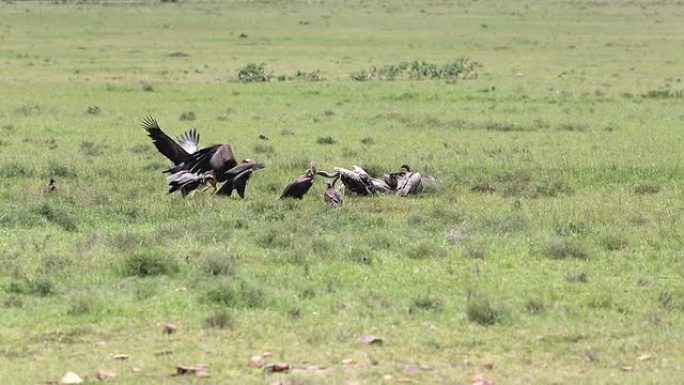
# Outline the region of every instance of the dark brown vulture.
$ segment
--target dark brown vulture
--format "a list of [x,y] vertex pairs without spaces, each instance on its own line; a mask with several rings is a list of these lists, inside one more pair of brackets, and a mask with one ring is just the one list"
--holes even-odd
[[170,194],[177,191],[180,191],[183,197],[192,196],[197,188],[201,186],[206,186],[202,191],[213,187],[216,192],[216,179],[211,171],[205,174],[192,173],[192,172],[186,170],[182,170],[167,177],[167,184],[169,185],[169,189],[168,193]]
[[325,177],[339,179],[341,180],[346,189],[358,195],[367,196],[372,196],[376,195],[376,188],[372,178],[361,168],[357,166],[353,166],[353,170],[349,170],[344,168],[338,167],[334,168],[335,172],[333,173],[322,171],[315,173]]
[[233,191],[236,190],[239,196],[244,199],[245,193],[246,185],[253,172],[267,167],[264,164],[251,161],[251,160],[246,159],[242,162],[224,173],[222,177],[225,181],[223,185],[216,193],[216,195],[231,196]]
[[47,194],[55,192],[57,188],[55,179],[50,178],[52,179],[49,179],[48,183],[43,189],[43,193]]
[[174,166],[165,171],[174,174],[183,170],[191,171],[196,174],[203,174],[209,171],[213,171],[216,177],[218,182],[222,182],[221,176],[226,172],[237,165],[231,146],[228,144],[217,144],[205,148],[199,149],[199,135],[195,129],[186,132],[179,137],[177,142],[163,132],[155,119],[150,116],[143,119],[142,124],[158,151],[168,158]]
[[280,197],[282,199],[288,197],[301,200],[303,197],[309,190],[314,182],[315,173],[311,168],[306,170],[305,174],[298,177],[286,187]]
[[324,199],[325,203],[329,205],[334,207],[338,207],[342,206],[343,202],[343,197],[340,191],[334,188],[334,182],[327,181],[326,184],[326,189],[324,193]]

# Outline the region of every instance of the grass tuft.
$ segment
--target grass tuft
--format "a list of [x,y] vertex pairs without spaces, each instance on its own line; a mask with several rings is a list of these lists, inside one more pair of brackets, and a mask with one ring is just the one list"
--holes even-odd
[[221,250],[212,253],[201,259],[201,268],[204,273],[214,276],[230,276],[235,274],[238,268],[238,264],[234,257],[227,251]]
[[567,238],[557,238],[544,245],[542,252],[544,255],[552,259],[558,260],[574,258],[575,259],[586,260],[590,258],[590,255],[588,249],[578,241]]
[[485,326],[489,326],[502,323],[509,317],[510,312],[507,308],[500,304],[493,304],[484,294],[474,294],[470,293],[466,305],[466,315],[468,320],[475,323]]
[[202,325],[206,328],[217,329],[231,329],[235,326],[235,321],[233,316],[231,312],[226,309],[222,309],[215,311],[205,318]]
[[180,266],[176,260],[161,249],[156,248],[152,249],[137,250],[126,255],[123,259],[120,265],[121,274],[125,276],[132,276],[143,277],[163,275],[172,275],[176,273],[180,270]]

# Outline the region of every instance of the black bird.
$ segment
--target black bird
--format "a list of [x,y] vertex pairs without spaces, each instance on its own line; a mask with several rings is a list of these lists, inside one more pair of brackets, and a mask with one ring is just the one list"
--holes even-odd
[[174,174],[183,170],[191,171],[197,174],[203,174],[209,171],[213,171],[216,177],[218,182],[222,182],[221,176],[227,171],[236,166],[237,164],[230,144],[217,144],[204,148],[199,149],[199,135],[195,129],[191,130],[184,133],[179,137],[177,142],[167,135],[159,126],[156,120],[150,116],[143,119],[142,124],[158,151],[172,161],[174,166],[165,171]]
[[304,175],[299,176],[293,181],[287,185],[280,197],[282,199],[288,197],[301,200],[303,197],[309,190],[313,184],[315,175],[316,175],[314,169],[309,168]]
[[169,189],[168,193],[170,194],[177,191],[180,191],[183,197],[191,196],[199,186],[206,186],[202,191],[213,187],[216,192],[216,179],[213,174],[214,173],[209,172],[205,174],[193,173],[186,170],[182,170],[167,177],[167,184],[169,185]]
[[222,179],[226,181],[221,188],[216,193],[216,195],[227,196],[231,196],[233,191],[236,190],[239,196],[244,199],[245,195],[246,184],[254,171],[257,171],[266,167],[265,164],[254,162],[246,158],[243,162],[239,164],[227,171],[222,175]]
[[334,188],[334,182],[327,181],[326,184],[326,189],[323,196],[325,203],[329,205],[334,207],[338,207],[342,206],[343,202],[343,197],[340,191]]

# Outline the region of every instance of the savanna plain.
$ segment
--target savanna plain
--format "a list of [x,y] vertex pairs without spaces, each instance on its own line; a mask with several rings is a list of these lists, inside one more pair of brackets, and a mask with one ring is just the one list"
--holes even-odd
[[[684,155],[684,61],[684,4],[677,1],[533,1],[165,2],[1,2],[0,12],[0,384],[54,383],[71,370],[92,384],[99,369],[117,374],[107,381],[119,384],[395,384],[680,384],[684,379]],[[164,169],[170,164],[154,147],[139,122],[151,114],[171,137],[195,126],[204,145],[231,142],[238,158],[252,158],[267,165],[249,181],[246,199],[215,197],[208,190],[189,199],[166,193]],[[375,175],[398,170],[402,162],[437,180],[417,196],[346,197],[343,208],[326,207],[320,178],[302,201],[277,199],[287,183],[303,173],[311,160],[321,170],[358,165]],[[178,365],[206,364],[210,377],[173,376]],[[291,365],[288,372],[268,373],[276,361]],[[249,365],[249,359],[264,354],[265,369]],[[56,179],[56,191],[42,192],[49,178]],[[383,343],[363,344],[361,337],[375,335]],[[167,322],[178,326],[174,334],[162,333]]]

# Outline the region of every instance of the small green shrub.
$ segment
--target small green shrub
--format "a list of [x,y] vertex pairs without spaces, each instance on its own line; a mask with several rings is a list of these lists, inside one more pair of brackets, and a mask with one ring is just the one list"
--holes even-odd
[[243,67],[237,70],[237,77],[239,81],[246,82],[265,82],[270,80],[272,76],[267,74],[266,75],[265,64],[263,63],[258,64],[254,63],[250,63]]
[[541,314],[545,312],[546,310],[546,305],[542,299],[540,298],[535,297],[528,300],[525,304],[525,311],[530,314]]
[[50,222],[58,225],[66,231],[76,231],[78,227],[77,224],[77,218],[59,206],[50,202],[45,202],[35,207],[32,211]]
[[427,311],[438,312],[442,311],[442,303],[440,299],[436,297],[428,296],[421,296],[414,299],[409,307],[409,313],[411,314],[415,313],[419,311]]
[[232,281],[230,282],[223,282],[211,288],[205,293],[204,298],[207,302],[225,306],[232,308],[258,308],[265,304],[265,296],[262,289],[254,286],[247,282],[243,281]]
[[446,250],[442,247],[438,245],[424,241],[422,241],[408,249],[406,254],[409,258],[414,259],[418,259],[437,258],[442,257],[446,255]]
[[204,319],[203,324],[205,328],[220,329],[233,329],[235,322],[231,312],[225,309],[221,309],[216,311],[212,313]]
[[656,184],[647,183],[643,183],[636,186],[635,185],[634,192],[635,194],[639,194],[643,195],[648,194],[655,194],[661,191],[661,186]]
[[126,255],[123,259],[120,266],[121,272],[124,276],[133,276],[144,277],[162,275],[173,275],[179,271],[180,267],[176,259],[170,256],[164,251],[160,249],[146,249],[144,250],[137,250]]
[[317,138],[316,143],[318,144],[329,145],[333,145],[337,143],[337,141],[333,138],[329,136],[325,137],[321,137]]
[[227,251],[223,250],[214,252],[208,255],[201,260],[201,268],[204,273],[214,276],[228,276],[233,275],[237,272],[238,264],[235,258]]
[[542,253],[549,258],[558,260],[571,258],[583,260],[589,259],[589,252],[585,246],[577,241],[566,238],[557,238],[547,243],[542,249]]
[[192,111],[182,112],[179,118],[180,121],[194,121],[196,118],[196,114]]
[[492,304],[488,298],[481,294],[469,294],[466,306],[466,311],[467,319],[472,322],[485,326],[490,326],[504,322],[509,316],[510,312],[507,308],[500,304]]
[[50,296],[56,294],[56,289],[52,280],[47,275],[32,279],[24,279],[10,282],[5,290],[9,293],[20,294],[25,294],[36,295],[42,297]]

